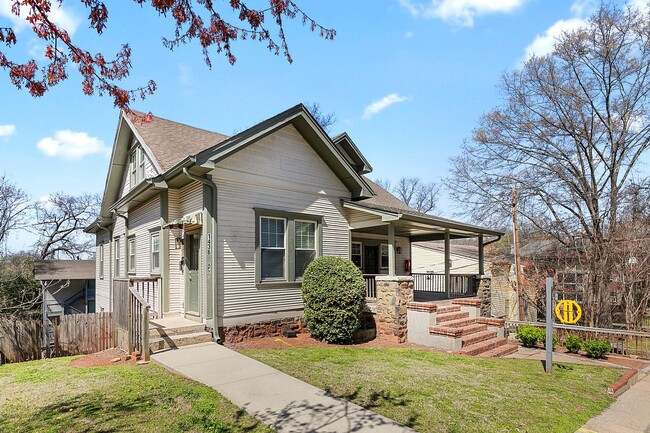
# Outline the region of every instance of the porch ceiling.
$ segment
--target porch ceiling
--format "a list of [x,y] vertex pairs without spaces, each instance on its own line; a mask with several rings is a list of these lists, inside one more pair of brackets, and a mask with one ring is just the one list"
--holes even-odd
[[389,224],[392,224],[395,230],[395,236],[409,237],[412,242],[423,241],[443,240],[445,232],[449,233],[451,239],[469,238],[481,236],[504,236],[502,232],[451,220],[436,217],[414,211],[410,212],[401,209],[395,210],[377,206],[365,206],[361,203],[343,200],[343,207],[367,214],[362,220],[350,223],[351,231],[356,232],[383,235],[387,234]]

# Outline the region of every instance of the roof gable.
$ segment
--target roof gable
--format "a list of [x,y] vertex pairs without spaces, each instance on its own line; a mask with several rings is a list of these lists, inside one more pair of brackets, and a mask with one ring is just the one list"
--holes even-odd
[[340,151],[346,155],[348,160],[355,168],[359,174],[367,174],[372,172],[372,167],[349,136],[348,134],[344,132],[332,138],[332,140]]

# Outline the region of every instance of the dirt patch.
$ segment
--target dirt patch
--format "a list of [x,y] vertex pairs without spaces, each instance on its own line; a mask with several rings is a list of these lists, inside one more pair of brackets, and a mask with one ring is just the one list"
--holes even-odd
[[[79,368],[127,364],[135,364],[136,360],[129,358],[128,360],[126,352],[118,348],[112,348],[93,354],[85,355],[70,362],[70,366]],[[115,361],[118,357],[120,361]]]
[[[318,340],[314,338],[307,332],[297,333],[296,338],[288,338],[283,336],[275,337],[266,337],[249,339],[239,343],[235,343],[227,344],[227,347],[237,350],[252,349],[271,349],[291,347],[343,347],[339,345],[329,344]],[[382,348],[400,348],[417,349],[431,351],[441,351],[435,349],[409,342],[403,343],[398,343],[395,338],[387,335],[380,334],[372,340],[365,342],[352,344],[348,347],[363,348],[371,348],[375,347]]]

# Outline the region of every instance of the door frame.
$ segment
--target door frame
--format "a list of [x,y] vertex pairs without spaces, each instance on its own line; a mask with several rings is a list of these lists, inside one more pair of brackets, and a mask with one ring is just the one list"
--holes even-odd
[[[203,315],[202,300],[203,280],[202,276],[203,268],[201,257],[203,252],[202,247],[202,229],[195,229],[185,233],[184,244],[184,288],[184,316],[188,319],[196,321],[202,321]],[[189,297],[191,284],[190,281],[190,272],[188,264],[190,253],[190,238],[194,235],[198,235],[198,265],[197,269],[198,275],[198,294],[198,311],[191,311],[189,308]]]

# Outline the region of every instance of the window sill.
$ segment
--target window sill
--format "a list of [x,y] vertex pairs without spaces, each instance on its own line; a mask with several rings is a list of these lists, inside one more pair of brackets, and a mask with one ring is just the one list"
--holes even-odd
[[301,281],[264,281],[256,283],[256,288],[267,288],[288,287],[301,287],[302,283]]
[[151,277],[159,277],[161,276],[161,272],[159,271],[151,271],[150,274]]

